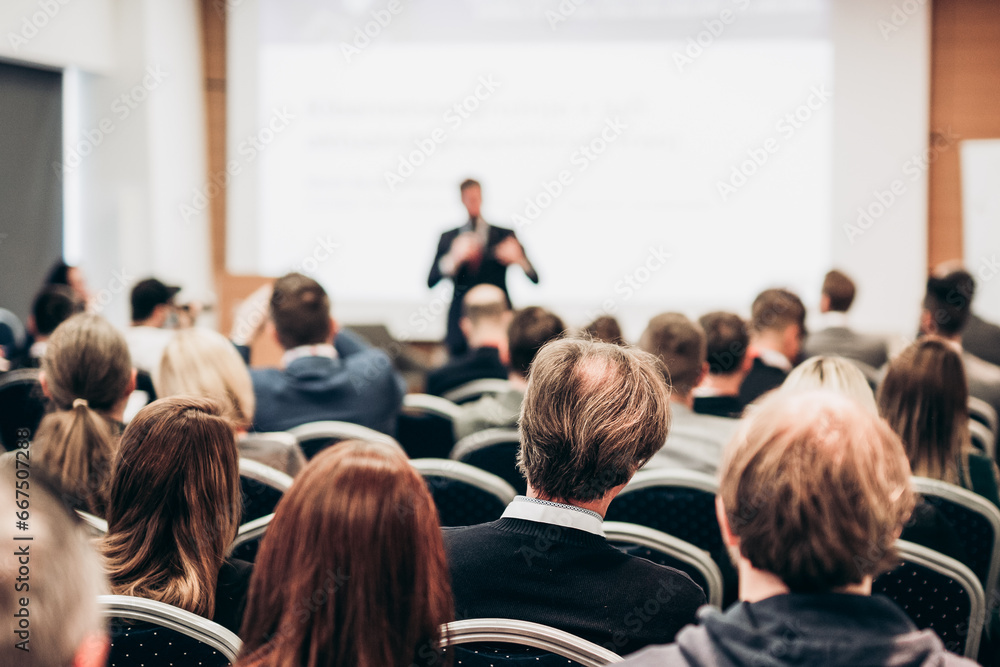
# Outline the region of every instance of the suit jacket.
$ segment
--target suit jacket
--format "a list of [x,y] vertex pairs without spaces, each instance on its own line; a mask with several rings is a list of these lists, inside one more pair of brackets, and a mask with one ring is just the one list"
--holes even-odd
[[428,373],[426,387],[426,393],[439,396],[468,382],[481,379],[508,379],[508,368],[501,362],[498,350],[492,347],[483,347],[469,351],[458,357],[451,360],[441,367]]
[[741,384],[739,396],[741,402],[745,406],[751,403],[765,393],[774,389],[781,385],[787,376],[787,372],[779,368],[765,364],[760,358],[755,358],[751,369]]
[[567,631],[623,655],[650,644],[669,642],[684,625],[694,621],[696,609],[706,601],[703,591],[681,572],[623,552],[610,545],[604,537],[578,529],[513,518],[504,518],[490,523],[444,530],[445,545],[448,553],[457,619],[492,617],[507,618],[537,622]]
[[1000,367],[988,363],[966,350],[963,350],[962,357],[965,369],[969,391],[969,395],[980,399],[991,405],[1000,416]]
[[700,414],[726,418],[737,419],[741,417],[744,406],[738,396],[696,396],[694,400],[694,412]]
[[862,334],[855,332],[848,328],[838,326],[820,330],[810,334],[805,341],[803,349],[805,357],[824,355],[838,356],[859,361],[875,369],[881,368],[888,360],[886,341],[881,337]]
[[1000,366],[1000,326],[984,320],[972,312],[962,334],[962,340],[963,348],[986,362]]
[[305,423],[328,420],[343,421],[362,425],[395,436],[395,427],[406,385],[393,368],[390,358],[383,351],[370,347],[351,331],[341,331],[334,342],[339,358],[303,357],[294,360],[284,369],[250,369],[256,400],[256,411],[253,427],[256,431],[284,431]]
[[[453,299],[449,309],[446,343],[452,355],[463,353],[468,347],[459,325],[463,297],[468,290],[479,284],[490,284],[498,286],[507,294],[506,275],[508,267],[497,260],[494,253],[496,246],[509,237],[516,238],[515,231],[505,228],[488,225],[487,241],[482,260],[476,269],[464,263],[451,278],[454,285]],[[435,257],[428,278],[428,287],[433,288],[441,279],[447,277],[440,271],[439,262],[449,251],[452,243],[459,234],[473,230],[473,223],[470,219],[465,225],[451,230],[441,235]],[[526,274],[533,283],[538,283],[538,275],[529,261],[529,270]]]

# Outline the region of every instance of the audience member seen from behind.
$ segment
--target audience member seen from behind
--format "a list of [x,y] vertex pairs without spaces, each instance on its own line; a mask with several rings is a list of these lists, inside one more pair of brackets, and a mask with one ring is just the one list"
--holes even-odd
[[663,313],[652,318],[640,339],[639,347],[659,358],[663,363],[666,382],[671,385],[670,403],[672,416],[670,431],[665,444],[649,461],[646,468],[671,468],[689,470],[715,476],[721,461],[723,448],[738,427],[738,422],[732,419],[700,414],[693,412],[694,388],[699,385],[707,373],[705,331],[697,324],[680,313]]
[[505,379],[508,375],[509,353],[507,335],[507,330],[513,314],[510,309],[506,294],[501,288],[491,284],[479,284],[466,292],[462,304],[462,315],[459,326],[468,344],[468,350],[459,356],[452,358],[443,366],[430,372],[427,377],[426,392],[433,395],[442,395],[450,390],[472,381],[482,379]]
[[826,389],[846,396],[856,401],[861,406],[873,414],[878,412],[873,391],[864,374],[853,362],[842,357],[830,356],[815,356],[808,359],[794,369],[787,377],[781,387],[781,391],[798,392],[820,389]]
[[50,336],[59,325],[72,316],[84,312],[85,304],[72,289],[64,285],[52,285],[43,288],[33,301],[32,312],[28,320],[28,329],[34,341],[28,350],[13,361],[16,367],[27,368],[39,368],[44,357]]
[[100,516],[104,515],[108,497],[107,485],[122,428],[123,414],[129,397],[135,386],[135,375],[124,338],[111,324],[97,315],[79,313],[58,326],[48,341],[39,379],[43,391],[53,410],[43,418],[31,446],[32,458],[39,467],[48,471],[63,488],[64,497],[75,508]]
[[284,431],[302,424],[318,421],[342,421],[359,424],[393,436],[405,388],[403,380],[393,369],[391,360],[383,351],[373,348],[352,332],[340,329],[331,314],[329,297],[321,285],[305,275],[294,273],[278,278],[271,293],[269,327],[284,352],[281,369],[251,369],[256,405],[253,431]]
[[159,366],[163,351],[174,335],[176,327],[176,307],[174,300],[181,287],[169,286],[154,278],[148,278],[137,283],[133,288],[131,294],[132,324],[124,333],[136,368],[154,376]]
[[749,338],[746,323],[736,314],[716,310],[701,317],[699,323],[706,333],[706,352],[708,372],[694,391],[693,409],[695,413],[736,419],[742,416],[743,405],[739,398],[740,387],[749,369],[751,360],[747,357]]
[[618,322],[614,317],[605,315],[597,318],[582,330],[583,334],[597,341],[620,345],[627,344],[624,338],[622,330]]
[[[0,649],[0,665],[14,667],[105,667],[109,644],[107,629],[97,603],[98,596],[108,592],[99,557],[90,545],[81,521],[59,498],[59,491],[37,471],[32,471],[28,487],[24,486],[25,477],[16,473],[29,469],[11,455],[0,459],[0,510],[4,518],[0,526],[0,537],[5,547],[0,554],[0,581],[4,582],[0,602],[0,629],[4,636]],[[24,498],[30,494],[29,532],[17,530],[14,518],[23,508],[16,503]],[[30,540],[16,541],[27,536]]]
[[[316,455],[281,501],[257,557],[242,634],[244,640],[238,667],[287,665],[297,667],[340,667],[444,664],[438,651],[441,624],[452,621],[452,599],[437,512],[425,483],[398,447],[380,443],[349,441]],[[311,613],[304,613],[303,601],[312,601]]]
[[706,600],[703,592],[685,574],[624,553],[606,542],[602,523],[609,504],[636,472],[664,445],[670,422],[669,394],[658,360],[642,351],[615,345],[577,339],[562,339],[546,344],[534,359],[522,407],[519,467],[528,484],[528,496],[517,496],[497,522],[445,530],[457,618],[515,618],[556,627],[623,654],[649,644],[670,641],[679,629],[693,620],[696,609]]
[[235,632],[239,630],[250,574],[250,564],[226,557],[226,552],[237,533],[242,503],[238,472],[238,459],[233,428],[217,403],[203,399],[177,397],[160,399],[140,410],[123,434],[112,477],[107,515],[108,531],[102,545],[113,593],[158,600],[208,618]]
[[744,406],[753,402],[766,393],[780,386],[797,361],[801,348],[801,343],[806,333],[805,323],[806,311],[799,297],[786,289],[767,289],[753,301],[750,325],[750,347],[748,353],[752,361],[751,367],[740,388],[740,399]]
[[881,368],[888,360],[886,341],[882,338],[858,333],[849,326],[848,312],[855,299],[856,287],[853,281],[841,271],[831,270],[825,276],[822,288],[820,303],[820,329],[809,334],[803,344],[803,354],[807,357],[821,355],[845,357],[860,363],[863,370],[874,377],[876,369]]
[[674,645],[649,649],[626,660],[625,665],[776,665],[974,665],[948,652],[932,630],[918,631],[907,615],[884,596],[871,596],[873,578],[893,567],[898,561],[894,544],[914,505],[907,458],[899,439],[885,423],[848,398],[827,392],[778,393],[764,401],[726,451],[716,509],[722,533],[740,572],[740,602],[724,612],[714,610],[701,617],[699,626],[683,629]]
[[246,436],[253,422],[255,411],[255,398],[250,373],[239,353],[230,341],[217,332],[200,328],[189,328],[177,332],[165,349],[157,375],[156,392],[161,397],[184,395],[212,399],[220,405],[224,416],[232,422],[236,430],[238,449],[241,457],[253,459],[294,476],[306,462],[299,447],[287,447],[260,439],[248,440]]
[[55,285],[63,285],[72,289],[80,300],[86,305],[90,305],[92,295],[88,287],[85,276],[79,267],[69,265],[62,260],[57,260],[50,269],[43,283],[43,287]]
[[510,389],[504,392],[486,395],[475,401],[459,406],[460,415],[454,421],[455,438],[459,439],[483,429],[501,427],[511,428],[516,427],[527,382],[529,368],[538,351],[547,343],[565,334],[565,325],[558,316],[540,307],[528,307],[516,312],[506,333],[509,342],[510,366],[508,377]]
[[927,337],[913,344],[891,362],[878,394],[879,411],[903,441],[914,475],[942,480],[972,490],[1000,506],[997,466],[992,459],[972,448],[968,425],[968,392],[961,357],[947,341]]

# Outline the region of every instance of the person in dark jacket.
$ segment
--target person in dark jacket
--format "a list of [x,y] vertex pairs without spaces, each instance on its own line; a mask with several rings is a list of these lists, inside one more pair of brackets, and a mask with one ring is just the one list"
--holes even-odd
[[906,614],[885,597],[871,595],[873,577],[893,567],[896,557],[894,544],[915,503],[904,446],[888,425],[847,397],[826,392],[780,393],[765,400],[726,450],[717,505],[720,528],[740,572],[740,601],[725,612],[711,611],[702,614],[700,626],[685,628],[671,646],[649,648],[631,657],[623,664],[636,666],[683,665],[717,667],[815,665],[891,665],[895,667],[975,664],[949,653],[932,630],[918,631]]

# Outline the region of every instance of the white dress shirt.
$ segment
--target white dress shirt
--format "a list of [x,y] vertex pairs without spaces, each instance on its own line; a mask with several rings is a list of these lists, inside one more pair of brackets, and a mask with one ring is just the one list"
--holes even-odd
[[603,518],[595,512],[579,507],[518,495],[507,507],[501,518],[520,519],[571,528],[602,536],[604,536],[603,525]]

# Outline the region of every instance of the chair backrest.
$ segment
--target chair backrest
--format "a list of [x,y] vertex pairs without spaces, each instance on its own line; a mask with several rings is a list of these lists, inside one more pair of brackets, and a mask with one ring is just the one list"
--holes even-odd
[[918,477],[913,477],[913,488],[930,504],[937,508],[956,531],[966,556],[963,562],[975,574],[986,591],[995,591],[1000,573],[1000,510],[989,501],[975,493],[943,481]]
[[237,535],[229,549],[229,555],[234,558],[248,562],[254,562],[264,535],[274,516],[273,513],[245,523],[239,527]]
[[205,618],[162,602],[129,596],[103,595],[98,598],[103,617],[113,619],[110,630],[112,645],[108,663],[108,667],[133,667],[161,665],[200,665],[204,667],[220,667],[234,663],[241,646],[241,640],[229,630]]
[[723,580],[721,571],[708,552],[675,537],[649,527],[614,521],[605,521],[603,525],[606,539],[615,546],[630,554],[639,556],[660,564],[677,569],[689,575],[704,591],[709,604],[721,608],[723,597]]
[[995,460],[996,446],[996,439],[994,434],[990,431],[988,427],[978,421],[970,419],[968,424],[971,438],[973,445],[992,460]]
[[260,432],[256,433],[247,433],[237,440],[240,457],[257,461],[293,477],[305,466],[306,460],[295,436],[286,432]]
[[509,381],[504,379],[487,378],[471,381],[459,386],[444,393],[443,397],[459,405],[473,401],[487,394],[497,394],[506,392],[511,389],[511,385]]
[[466,464],[446,459],[415,459],[410,462],[420,473],[427,483],[437,508],[442,526],[466,526],[489,522],[500,518],[506,507],[517,495],[515,490],[501,478]]
[[469,464],[498,476],[505,480],[521,494],[526,493],[527,484],[525,479],[517,468],[517,457],[520,446],[520,437],[517,429],[503,428],[490,428],[467,436],[459,441],[451,451],[449,458]]
[[454,422],[461,410],[452,402],[440,397],[423,394],[407,394],[403,400],[403,406],[397,421],[397,439],[407,453],[412,458],[445,458],[454,446]]
[[949,557],[922,546],[900,540],[896,544],[903,562],[896,568],[877,577],[873,583],[873,592],[888,596],[907,614],[918,628],[935,631],[949,651],[975,659],[978,653],[980,639],[986,616],[985,594],[975,574],[964,565]]
[[290,476],[254,460],[242,458],[239,460],[240,472],[240,482],[243,499],[242,523],[245,523],[273,513],[284,492],[289,489],[293,481]]
[[86,528],[92,537],[102,537],[107,534],[108,528],[107,521],[94,515],[78,509],[74,511],[82,520],[86,526]]
[[355,439],[378,442],[385,442],[399,446],[398,442],[388,435],[367,427],[347,422],[333,421],[319,421],[300,425],[287,431],[296,438],[301,449],[306,458],[310,459],[323,449],[342,441]]
[[[515,665],[557,665],[576,664],[585,667],[599,667],[624,661],[622,657],[602,647],[561,630],[540,624],[517,620],[497,618],[457,620],[443,626],[443,647],[465,647],[463,651],[456,651],[464,667]],[[517,649],[527,647],[535,651],[527,652]]]
[[40,370],[33,368],[25,368],[6,372],[0,375],[0,443],[9,451],[16,449],[19,441],[32,439],[45,413],[47,403],[38,380]]
[[1000,420],[995,409],[989,403],[982,399],[971,396],[968,399],[968,407],[970,418],[986,426],[993,433],[995,438],[1000,434]]

